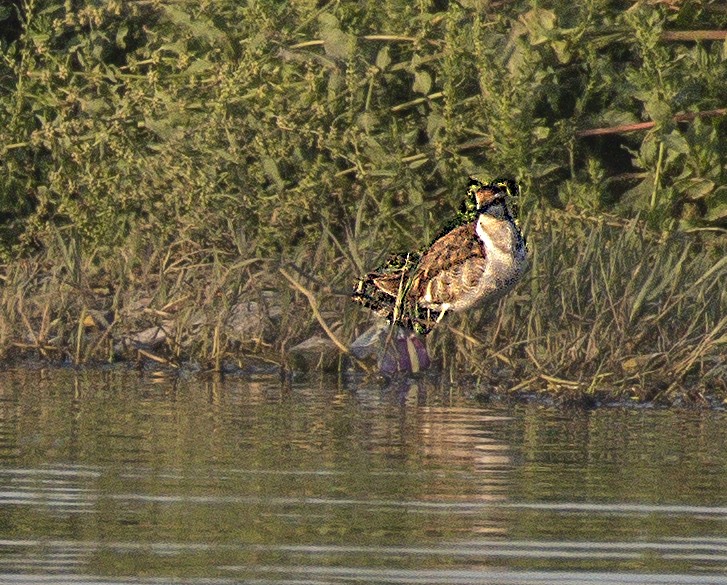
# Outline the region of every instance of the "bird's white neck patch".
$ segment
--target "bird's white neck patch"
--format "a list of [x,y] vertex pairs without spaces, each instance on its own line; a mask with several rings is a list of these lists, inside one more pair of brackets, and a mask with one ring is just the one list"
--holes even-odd
[[494,217],[488,214],[481,214],[477,220],[476,229],[476,233],[482,244],[488,257],[492,260],[503,261],[507,256],[511,256],[513,243],[512,231],[512,227],[508,221]]

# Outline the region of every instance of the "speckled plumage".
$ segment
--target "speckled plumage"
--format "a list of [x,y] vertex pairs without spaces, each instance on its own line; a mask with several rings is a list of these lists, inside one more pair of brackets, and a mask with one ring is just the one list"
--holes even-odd
[[483,184],[475,180],[470,190],[477,204],[464,216],[462,225],[455,225],[438,237],[424,253],[394,256],[381,268],[362,277],[358,282],[353,295],[354,300],[372,309],[390,321],[422,333],[428,332],[447,311],[464,311],[500,297],[519,280],[526,266],[526,252],[525,241],[507,206],[506,197],[514,185],[503,183]]

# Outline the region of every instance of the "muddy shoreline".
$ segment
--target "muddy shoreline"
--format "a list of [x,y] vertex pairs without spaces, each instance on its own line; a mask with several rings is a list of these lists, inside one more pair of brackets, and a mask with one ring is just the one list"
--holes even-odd
[[150,384],[175,386],[191,379],[202,379],[217,383],[236,380],[261,381],[277,384],[292,392],[297,387],[311,384],[338,387],[343,391],[356,393],[357,388],[377,388],[383,396],[396,397],[404,403],[406,397],[416,393],[418,402],[426,402],[429,397],[445,400],[449,397],[485,406],[489,404],[534,404],[547,408],[569,409],[620,408],[638,409],[645,408],[675,408],[727,410],[727,399],[724,392],[714,388],[690,388],[673,395],[665,394],[665,388],[654,388],[645,394],[642,389],[600,388],[584,391],[561,387],[539,388],[523,387],[522,382],[492,378],[488,381],[464,374],[457,380],[449,381],[443,373],[433,369],[417,375],[397,374],[393,376],[365,373],[350,365],[340,372],[288,370],[261,360],[250,360],[243,368],[227,362],[219,372],[206,369],[199,364],[187,363],[173,366],[146,359],[118,361],[113,363],[91,363],[80,366],[56,361],[17,357],[0,363],[0,384],[3,376],[17,373],[52,377],[55,372],[72,372],[80,376],[95,372],[120,373],[134,373]]

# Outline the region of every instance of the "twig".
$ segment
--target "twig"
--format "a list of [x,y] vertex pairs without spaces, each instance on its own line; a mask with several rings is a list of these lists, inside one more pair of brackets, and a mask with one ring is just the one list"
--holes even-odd
[[358,167],[350,167],[350,168],[340,171],[333,176],[338,177],[339,177],[354,173],[358,171]]
[[539,377],[544,380],[559,386],[564,386],[570,388],[577,388],[582,386],[584,384],[582,382],[574,381],[547,375],[545,374],[540,374]]
[[508,389],[509,392],[516,392],[530,385],[539,379],[539,376],[534,376],[522,381],[514,386]]
[[107,339],[112,330],[113,327],[117,321],[113,321],[106,329],[104,329],[98,339],[95,341],[93,345],[88,348],[85,354],[84,358],[84,362],[88,361],[88,360],[95,352],[104,340]]
[[296,272],[301,276],[319,287],[325,292],[334,296],[351,297],[351,291],[340,289],[335,289],[330,286],[330,284],[324,282],[305,271],[292,262],[288,262],[284,265],[290,268]]
[[138,348],[136,349],[138,354],[154,361],[174,368],[179,368],[174,362],[145,350]]
[[[48,344],[38,345],[40,344],[32,344],[17,342],[10,342],[10,345],[22,349],[32,349],[42,351],[42,350],[53,351],[57,351],[62,348],[55,346]],[[47,357],[44,353],[43,356]]]
[[390,110],[392,112],[397,112],[420,104],[437,99],[444,97],[444,92],[436,92],[427,96],[419,98],[391,107]]
[[315,316],[324,331],[342,353],[350,355],[348,348],[343,344],[328,326],[320,313],[317,300],[312,292],[306,288],[293,278],[282,266],[279,271],[291,284],[293,287],[304,295],[308,301]]
[[406,164],[422,160],[426,160],[430,156],[426,153],[417,153],[417,154],[401,158],[399,162]]
[[418,40],[413,37],[393,35],[364,35],[362,38],[366,40],[374,41],[378,40],[383,41],[388,41],[411,42],[415,42]]
[[290,50],[303,48],[311,46],[321,46],[325,44],[323,40],[310,40],[306,41],[292,45],[288,47]]
[[491,139],[487,138],[477,138],[471,140],[460,143],[455,146],[455,150],[459,152],[472,149],[476,149],[484,147],[488,148],[492,148],[494,143]]
[[[492,148],[493,144],[492,140],[485,138],[477,138],[457,144],[451,149],[455,152],[462,152],[466,150],[478,149],[483,147]],[[402,165],[429,159],[433,156],[431,152],[420,152],[415,154],[400,158]],[[357,172],[359,168],[354,166],[339,172],[334,175],[336,178]],[[408,104],[401,104],[391,109],[397,108],[400,109]],[[425,101],[425,97],[420,99]]]
[[328,326],[320,313],[317,300],[312,292],[306,288],[293,278],[283,267],[278,269],[281,274],[293,287],[304,295],[308,301],[314,315],[325,332],[334,344],[336,345],[340,352],[346,355],[368,374],[375,372],[370,366],[351,354],[349,350],[338,338]]
[[48,357],[45,351],[45,345],[44,340],[41,339],[40,336],[35,333],[29,321],[21,307],[17,307],[17,310],[21,317],[34,343],[34,347],[40,352],[43,357]]
[[30,143],[28,142],[19,142],[17,143],[13,143],[5,145],[2,150],[3,154],[11,150],[20,148],[24,148],[30,145]]
[[[362,35],[359,39],[370,41],[382,41],[417,43],[420,39],[414,37],[395,35]],[[314,46],[321,46],[325,44],[325,41],[321,39],[315,39],[311,40],[305,41],[287,47],[292,50]],[[439,46],[440,42],[430,39],[421,39],[421,42],[423,42],[433,46]]]
[[665,31],[661,33],[661,40],[666,41],[687,41],[710,40],[718,41],[727,39],[727,31],[719,30],[694,30],[692,31]]
[[[621,125],[613,127],[589,129],[576,132],[577,137],[597,136],[602,135],[616,134],[650,129],[657,125],[655,121]],[[690,121],[700,117],[713,117],[727,115],[727,107],[718,109],[689,113],[684,113],[673,116],[672,121],[677,122]]]
[[484,343],[470,335],[450,325],[447,325],[447,329],[456,335],[464,339],[469,342],[478,347],[484,347],[485,345]]

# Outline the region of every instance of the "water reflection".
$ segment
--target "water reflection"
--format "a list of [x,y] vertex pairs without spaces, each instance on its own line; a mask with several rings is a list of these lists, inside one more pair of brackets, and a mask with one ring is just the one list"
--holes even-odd
[[483,408],[421,381],[393,389],[341,386],[330,380],[284,387],[270,380],[180,378],[154,381],[138,373],[118,371],[59,372],[6,372],[0,376],[0,582],[151,582],[175,578],[180,582],[329,583],[610,583],[725,582],[727,567],[727,430],[724,413],[612,409],[564,412],[535,406]]

